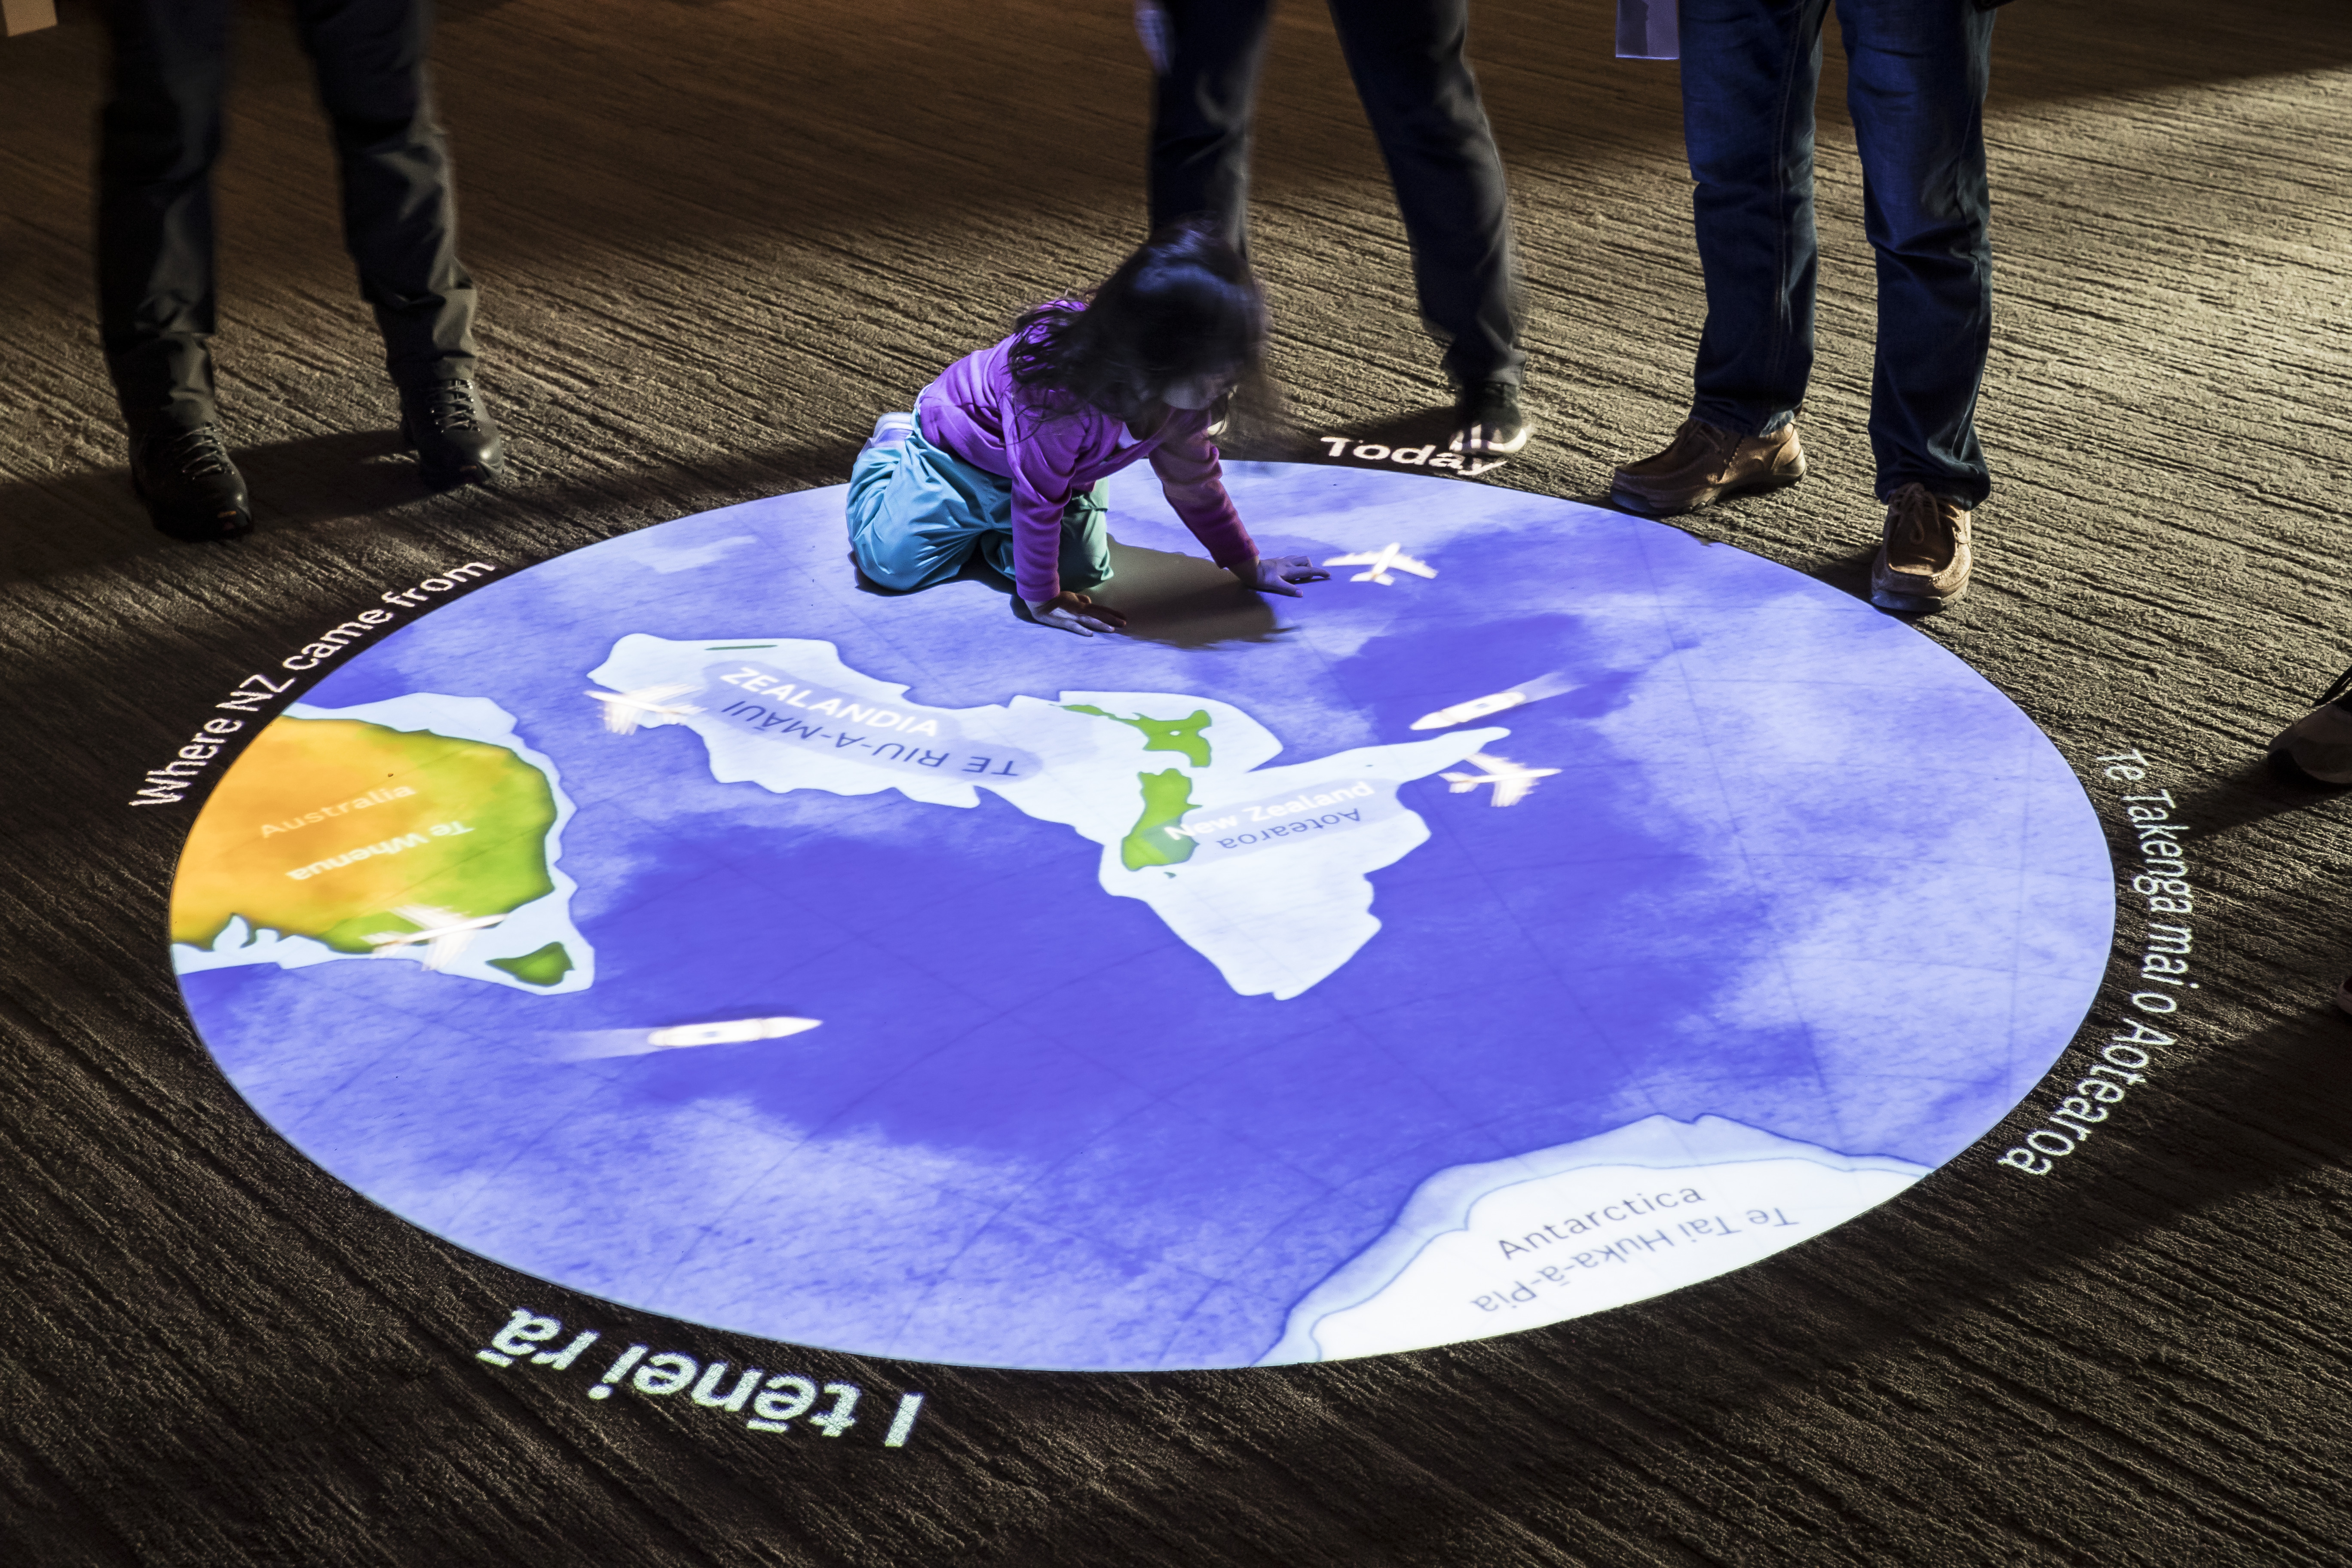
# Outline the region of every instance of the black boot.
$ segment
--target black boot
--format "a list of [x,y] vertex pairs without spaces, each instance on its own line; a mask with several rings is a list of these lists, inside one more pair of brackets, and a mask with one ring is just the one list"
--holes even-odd
[[467,483],[486,484],[504,477],[505,455],[504,441],[472,380],[432,380],[400,388],[404,438],[417,453],[425,479],[438,489]]
[[224,447],[217,426],[208,423],[188,427],[161,426],[133,436],[130,447],[133,489],[145,503],[154,527],[170,537],[194,542],[233,539],[250,532],[253,526],[247,484]]
[[1451,445],[1452,451],[1475,455],[1506,455],[1517,453],[1527,445],[1530,427],[1521,410],[1517,387],[1510,382],[1489,380],[1462,389],[1457,399],[1456,431]]

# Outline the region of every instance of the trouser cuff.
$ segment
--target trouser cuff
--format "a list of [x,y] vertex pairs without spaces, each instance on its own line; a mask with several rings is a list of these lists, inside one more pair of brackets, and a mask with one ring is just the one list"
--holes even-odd
[[1749,439],[1775,434],[1793,424],[1802,410],[1802,404],[1776,409],[1702,397],[1694,400],[1689,417]]
[[1932,495],[1972,511],[1984,504],[1990,494],[1990,481],[1985,479],[1960,479],[1947,476],[1896,475],[1879,478],[1875,487],[1875,498],[1884,503],[1906,485],[1917,482]]
[[148,340],[106,354],[106,364],[124,421],[135,436],[158,427],[194,428],[216,420],[213,371],[206,340],[197,335],[176,335]]

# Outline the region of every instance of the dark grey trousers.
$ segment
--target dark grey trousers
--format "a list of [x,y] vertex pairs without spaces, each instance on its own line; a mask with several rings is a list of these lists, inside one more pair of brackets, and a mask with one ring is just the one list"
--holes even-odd
[[[1421,313],[1445,345],[1444,367],[1458,383],[1522,380],[1524,361],[1514,288],[1511,235],[1502,164],[1465,54],[1468,0],[1328,0],[1343,53],[1388,167],[1412,248]],[[1158,82],[1150,163],[1150,207],[1152,226],[1207,215],[1237,247],[1244,244],[1253,101],[1272,0],[1166,0],[1173,37],[1171,68]]]
[[[220,152],[234,0],[104,0],[104,15],[114,49],[110,99],[101,114],[97,251],[101,344],[125,416],[134,430],[211,420],[214,395],[209,342],[216,323],[211,172]],[[472,374],[476,289],[456,256],[454,206],[446,142],[431,114],[425,65],[431,13],[425,0],[297,0],[293,7],[301,44],[312,59],[339,161],[346,241],[384,339],[391,375],[403,384]]]

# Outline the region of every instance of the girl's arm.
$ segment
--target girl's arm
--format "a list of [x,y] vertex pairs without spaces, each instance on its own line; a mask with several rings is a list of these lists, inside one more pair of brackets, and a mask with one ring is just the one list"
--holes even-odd
[[1012,510],[1016,590],[1039,624],[1085,636],[1123,628],[1126,617],[1082,593],[1063,590],[1058,574],[1064,513],[1080,488],[1078,471],[1094,447],[1113,437],[1098,416],[1089,412],[1066,419],[1040,421],[1008,397],[1003,413],[1003,447],[1012,476]]
[[1325,580],[1328,576],[1303,557],[1262,558],[1223,484],[1219,453],[1206,434],[1206,411],[1175,414],[1188,425],[1154,449],[1150,458],[1171,505],[1214,560],[1251,587],[1297,597],[1294,584]]
[[1062,591],[1058,572],[1064,511],[1080,489],[1077,472],[1096,437],[1101,417],[1088,411],[1073,417],[1045,419],[1008,399],[1003,413],[1003,447],[1011,473],[1016,587],[1024,600],[1034,606],[1055,599]]
[[1248,581],[1259,552],[1223,486],[1218,451],[1206,434],[1206,411],[1177,411],[1170,417],[1183,423],[1150,453],[1150,459],[1171,505],[1215,563]]

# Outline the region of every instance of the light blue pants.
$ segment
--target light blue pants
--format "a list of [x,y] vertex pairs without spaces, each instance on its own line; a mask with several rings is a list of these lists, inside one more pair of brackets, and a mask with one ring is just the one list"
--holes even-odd
[[[904,439],[864,450],[853,468],[846,510],[850,542],[860,571],[881,586],[905,591],[924,588],[954,576],[977,550],[987,564],[1007,578],[1014,576],[1011,482],[961,460],[928,442],[918,430]],[[1071,500],[1063,516],[1058,570],[1063,588],[1083,592],[1111,577],[1106,522],[1106,487],[1099,484]]]

